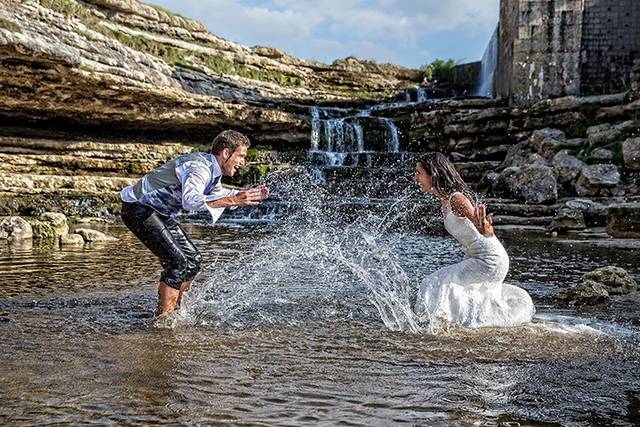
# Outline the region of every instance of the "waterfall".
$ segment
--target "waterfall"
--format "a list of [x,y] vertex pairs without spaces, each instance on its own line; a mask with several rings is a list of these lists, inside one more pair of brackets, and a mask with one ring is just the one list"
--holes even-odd
[[390,152],[399,152],[399,137],[398,133],[397,128],[391,119],[387,118],[380,118],[386,127],[390,135],[387,141],[387,150]]
[[311,121],[310,150],[309,157],[315,161],[327,166],[357,166],[362,161],[371,162],[371,155],[375,152],[366,149],[365,145],[364,118],[369,122],[378,122],[386,129],[385,146],[384,152],[399,152],[399,133],[392,119],[380,117],[371,117],[371,110],[369,109],[359,111],[354,115],[343,117],[334,117],[345,112],[339,110],[321,109],[317,107],[310,107]]
[[319,146],[320,132],[321,125],[319,108],[315,107],[311,107],[310,114],[311,112],[311,150],[317,151]]
[[417,102],[419,103],[423,103],[427,101],[427,99],[426,92],[424,87],[418,87],[417,90]]
[[482,59],[480,76],[478,85],[473,95],[493,98],[494,92],[495,71],[497,67],[498,45],[498,28],[496,28],[485,51]]

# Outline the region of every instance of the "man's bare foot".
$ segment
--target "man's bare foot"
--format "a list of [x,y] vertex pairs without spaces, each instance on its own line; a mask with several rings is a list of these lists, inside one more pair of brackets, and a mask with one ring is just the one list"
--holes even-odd
[[181,294],[180,290],[175,289],[169,286],[163,282],[160,282],[158,289],[158,303],[156,313],[156,317],[161,315],[175,310],[179,299]]

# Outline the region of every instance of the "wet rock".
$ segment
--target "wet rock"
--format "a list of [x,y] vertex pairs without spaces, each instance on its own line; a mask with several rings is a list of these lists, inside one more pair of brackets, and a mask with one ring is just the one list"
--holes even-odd
[[80,234],[72,233],[73,234],[68,234],[60,237],[60,241],[61,245],[66,246],[76,246],[83,245],[85,242],[84,238]]
[[67,223],[67,219],[65,215],[61,213],[51,212],[46,212],[41,214],[39,218],[41,222],[49,223],[52,227],[54,231],[55,237],[59,237],[67,235],[69,231],[69,227]]
[[597,164],[583,167],[581,174],[576,184],[576,191],[578,195],[589,196],[594,196],[599,195],[608,196],[617,194],[617,188],[620,182],[620,174],[616,165],[604,164]]
[[59,239],[56,229],[50,222],[43,221],[35,219],[31,221],[31,225],[33,230],[33,238],[53,242],[57,242]]
[[624,162],[625,168],[635,171],[640,171],[640,138],[629,138],[623,143],[622,147],[622,151]]
[[591,159],[598,161],[609,161],[613,159],[614,155],[614,153],[610,150],[602,148],[596,148],[598,149],[593,150],[591,154]]
[[0,238],[7,239],[11,241],[18,241],[33,238],[33,230],[31,224],[22,218],[15,216],[11,216],[4,219],[0,224]]
[[586,227],[583,211],[577,209],[573,209],[569,207],[561,207],[551,223],[551,229],[555,231],[578,230],[585,229]]
[[640,238],[640,203],[626,203],[623,204],[612,206],[608,208],[607,222],[607,234],[613,237],[628,238]]
[[637,284],[624,269],[613,266],[609,266],[597,269],[582,276],[577,284],[564,291],[560,292],[557,296],[559,299],[569,303],[581,305],[584,304],[595,304],[605,302],[612,295],[621,295],[631,293],[637,289]]
[[618,295],[627,294],[636,290],[637,288],[637,282],[629,275],[627,271],[619,267],[613,266],[606,266],[608,267],[599,268],[591,272],[585,274],[581,277],[580,282],[587,282],[592,281],[603,285],[607,290],[610,295]]
[[79,228],[74,231],[74,233],[81,235],[85,242],[92,242],[111,241],[115,241],[119,239],[107,235],[99,231],[91,229],[83,228]]
[[523,141],[509,148],[503,162],[500,166],[500,170],[512,167],[520,167],[526,164],[526,161],[529,155],[528,146],[528,141]]
[[526,203],[552,203],[556,201],[558,194],[557,182],[552,169],[546,166],[531,166],[523,169],[517,176],[515,184],[518,197]]
[[637,129],[640,123],[632,120],[628,121],[614,125],[604,123],[606,124],[594,126],[587,129],[587,139],[590,145],[595,146],[604,144],[613,141],[621,136],[625,132],[629,130]]
[[563,150],[555,155],[553,159],[553,169],[559,183],[564,183],[569,182],[577,178],[585,164],[579,159]]
[[556,151],[556,147],[562,143],[566,138],[565,133],[562,131],[557,129],[545,128],[533,132],[530,141],[530,147],[540,155],[548,160],[552,159]]
[[605,226],[607,222],[608,207],[600,203],[587,199],[572,199],[574,200],[569,200],[564,203],[564,207],[571,209],[578,210],[582,212],[585,221],[586,227]]
[[557,298],[566,303],[581,305],[591,305],[604,302],[609,299],[610,295],[606,287],[598,282],[592,281],[581,282],[576,285],[568,289],[557,294]]

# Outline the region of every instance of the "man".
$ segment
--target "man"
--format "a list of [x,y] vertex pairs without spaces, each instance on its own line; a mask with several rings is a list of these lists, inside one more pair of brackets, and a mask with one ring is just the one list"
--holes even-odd
[[221,176],[233,176],[238,168],[244,164],[250,142],[247,137],[237,131],[227,130],[218,134],[212,142],[211,153],[193,153],[180,156],[168,162],[147,174],[134,185],[124,188],[121,192],[123,222],[159,259],[163,268],[158,289],[158,305],[156,314],[160,315],[174,310],[181,299],[182,293],[189,289],[191,282],[200,269],[201,255],[174,218],[181,209],[195,211],[209,210],[215,223],[224,208],[251,205],[257,205],[269,195],[268,187],[261,187],[244,191],[222,189]]

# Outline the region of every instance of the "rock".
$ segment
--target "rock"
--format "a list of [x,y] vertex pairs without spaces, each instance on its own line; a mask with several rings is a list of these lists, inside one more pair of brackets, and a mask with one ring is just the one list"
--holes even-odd
[[579,159],[563,150],[556,154],[553,159],[553,169],[558,182],[563,183],[569,182],[577,178],[585,164]]
[[605,286],[595,281],[582,281],[574,286],[557,294],[557,298],[565,302],[580,305],[591,305],[604,302],[609,299],[609,292]]
[[43,240],[54,242],[58,242],[60,237],[57,233],[56,228],[49,222],[42,221],[38,220],[32,220],[31,224],[33,231],[33,238]]
[[587,273],[582,276],[577,284],[564,291],[561,292],[556,296],[563,301],[575,304],[595,304],[605,302],[612,295],[621,295],[631,293],[637,289],[637,284],[624,269],[613,266],[607,266]]
[[591,152],[591,159],[598,161],[609,161],[613,159],[614,155],[614,153],[610,150],[602,148],[597,148]]
[[500,166],[500,170],[512,167],[520,167],[526,164],[526,160],[529,156],[528,147],[528,141],[522,141],[508,149],[503,162]]
[[546,166],[530,166],[523,169],[518,175],[516,179],[515,185],[518,196],[526,203],[552,203],[556,201],[558,194],[557,182],[552,169]]
[[606,124],[594,126],[587,129],[587,137],[588,143],[592,146],[601,145],[613,141],[626,131],[630,130],[637,129],[640,124],[632,120],[614,125],[604,123]]
[[625,168],[635,171],[640,171],[640,138],[629,138],[624,142],[622,146],[622,150]]
[[85,242],[109,241],[117,241],[118,239],[114,237],[105,234],[99,231],[91,229],[79,228],[74,231],[74,233],[81,235]]
[[39,218],[41,222],[49,223],[52,227],[54,231],[56,237],[61,237],[67,235],[69,231],[67,220],[65,215],[61,213],[50,212],[46,212],[41,214]]
[[74,233],[70,234],[64,235],[60,237],[60,241],[61,245],[66,245],[70,246],[75,245],[83,245],[85,242],[84,238],[79,234]]
[[614,266],[606,266],[608,267],[599,268],[591,272],[585,274],[581,277],[580,282],[595,282],[604,286],[610,295],[618,295],[627,294],[636,290],[637,288],[637,283],[624,269]]
[[33,230],[31,225],[27,221],[20,217],[15,216],[11,216],[4,219],[0,224],[0,237],[12,241],[18,241],[33,238]]
[[640,203],[626,203],[623,204],[612,206],[608,208],[607,223],[607,232],[611,237],[630,238],[640,238]]
[[563,131],[556,129],[544,128],[533,132],[530,141],[530,147],[543,157],[548,160],[552,159],[556,151],[556,147],[563,141],[566,139],[565,133]]
[[587,199],[573,199],[565,202],[564,207],[571,209],[578,210],[582,212],[585,222],[587,227],[605,226],[607,222],[608,211],[608,207],[600,203]]
[[578,195],[587,196],[592,196],[601,195],[605,196],[617,194],[617,188],[620,181],[620,174],[616,165],[604,164],[597,164],[595,165],[589,165],[582,168],[581,173],[576,184],[576,191]]
[[558,211],[551,224],[551,229],[555,231],[577,230],[586,229],[584,215],[581,210],[574,209],[567,207],[563,207]]

